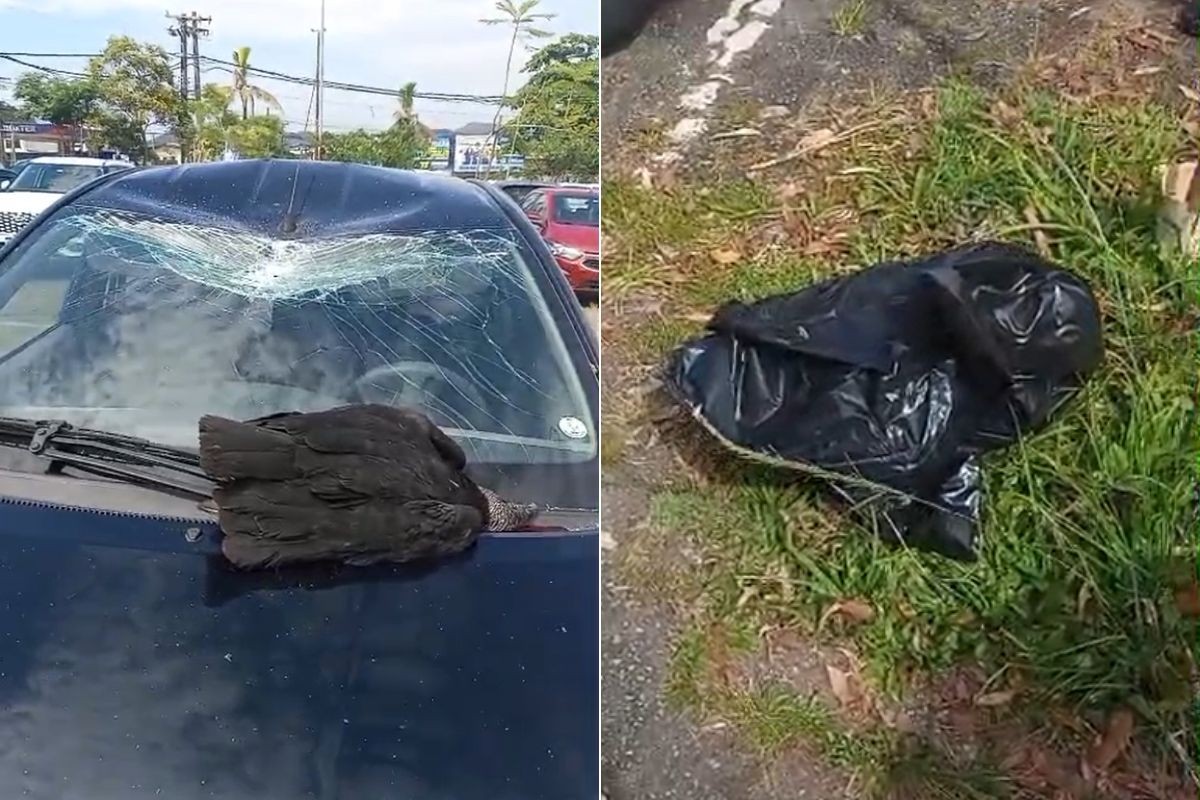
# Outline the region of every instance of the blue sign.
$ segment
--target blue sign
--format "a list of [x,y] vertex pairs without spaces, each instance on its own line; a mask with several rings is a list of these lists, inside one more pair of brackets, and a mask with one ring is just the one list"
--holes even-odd
[[0,122],[0,133],[8,134],[45,135],[60,135],[62,132],[59,126],[48,122],[44,122],[26,121],[28,122]]

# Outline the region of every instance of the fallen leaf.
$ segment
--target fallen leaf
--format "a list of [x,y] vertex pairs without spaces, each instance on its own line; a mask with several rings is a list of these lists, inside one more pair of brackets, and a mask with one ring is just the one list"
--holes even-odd
[[831,691],[842,706],[853,707],[857,705],[861,697],[855,676],[851,673],[830,665],[826,665]]
[[1007,689],[981,694],[975,697],[974,704],[980,707],[999,707],[1009,705],[1016,695],[1016,691],[1012,689]]
[[1200,584],[1193,581],[1189,585],[1176,590],[1175,595],[1175,600],[1176,606],[1183,616],[1195,618],[1200,616]]
[[1094,770],[1105,770],[1123,753],[1131,741],[1135,723],[1133,712],[1125,707],[1111,713],[1103,736],[1098,739],[1089,750],[1085,759],[1085,766]]
[[822,128],[811,132],[803,137],[798,144],[797,149],[808,151],[812,151],[826,146],[836,139],[836,135],[832,129],[826,128]]
[[1024,208],[1024,215],[1027,223],[1031,226],[1037,248],[1039,252],[1044,258],[1049,259],[1053,258],[1050,248],[1049,238],[1041,228],[1041,222],[1034,207],[1031,205]]
[[737,250],[732,248],[725,248],[712,251],[709,253],[711,259],[718,264],[727,266],[738,262],[743,258],[742,254]]
[[1181,84],[1178,87],[1181,93],[1188,99],[1193,102],[1200,104],[1200,93],[1188,86]]
[[1158,74],[1164,71],[1164,67],[1155,65],[1152,66],[1148,65],[1146,66],[1142,66],[1135,69],[1132,74],[1135,76],[1146,76]]
[[1077,597],[1077,615],[1081,620],[1086,616],[1089,603],[1091,600],[1092,592],[1090,583],[1084,582],[1080,587]]
[[779,187],[776,192],[777,198],[782,202],[786,202],[804,194],[805,190],[804,184],[798,181],[788,181]]
[[836,602],[829,606],[822,614],[818,624],[818,630],[822,630],[829,619],[836,615],[841,615],[854,622],[869,622],[874,618],[875,612],[872,606],[864,600],[858,599],[844,599]]
[[994,105],[993,110],[996,118],[1001,122],[1007,124],[1011,124],[1021,121],[1024,117],[1023,113],[1019,110],[999,99]]
[[746,127],[736,129],[722,132],[715,134],[710,138],[714,141],[719,141],[729,139],[761,136],[761,132],[757,129]]

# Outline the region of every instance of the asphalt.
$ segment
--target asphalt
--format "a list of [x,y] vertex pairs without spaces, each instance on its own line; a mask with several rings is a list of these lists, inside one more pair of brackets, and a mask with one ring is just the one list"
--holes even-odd
[[1023,3],[998,3],[993,0],[866,0],[864,21],[855,34],[835,35],[833,17],[849,0],[675,0],[659,10],[638,40],[603,63],[602,103],[604,168],[609,169],[614,154],[628,152],[640,132],[651,126],[667,133],[656,156],[687,161],[700,157],[719,126],[720,108],[748,102],[790,119],[816,98],[836,100],[843,91],[868,87],[879,89],[924,87],[951,70],[966,72],[985,82],[1005,79],[1015,64],[1033,52],[1052,50],[1064,25],[1079,32],[1109,4],[1106,0],[1035,0]]

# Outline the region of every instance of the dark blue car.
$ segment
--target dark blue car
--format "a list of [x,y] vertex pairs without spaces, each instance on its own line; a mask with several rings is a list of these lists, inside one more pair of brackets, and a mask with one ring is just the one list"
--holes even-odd
[[[340,798],[346,800],[594,800],[598,795],[598,678],[597,391],[595,344],[568,286],[535,230],[494,187],[344,163],[250,161],[150,169],[108,176],[63,198],[0,252],[0,519],[0,797],[64,800]],[[474,479],[511,500],[540,502],[547,510],[529,531],[484,536],[471,551],[444,564],[360,568],[325,565],[246,573],[224,562],[214,518],[173,460],[194,450],[201,414],[245,418],[359,402],[419,406],[465,447]],[[52,429],[36,421],[58,421],[89,430],[86,460],[54,456]]]

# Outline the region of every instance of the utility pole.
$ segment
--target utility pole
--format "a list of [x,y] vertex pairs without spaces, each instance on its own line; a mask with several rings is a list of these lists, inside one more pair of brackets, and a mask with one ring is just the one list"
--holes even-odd
[[316,160],[321,160],[323,156],[323,99],[325,16],[325,0],[321,0],[320,7],[320,26],[317,32],[317,59],[315,109],[315,124],[316,144],[314,152]]
[[[208,37],[209,31],[207,25],[212,21],[212,17],[201,17],[194,11],[189,14],[176,14],[166,13],[167,18],[172,20],[176,23],[168,28],[169,34],[180,39],[180,87],[181,97],[186,100],[190,97],[199,99],[201,91],[201,84],[199,54],[199,37]],[[190,37],[191,43],[191,63],[193,79],[189,90],[189,81],[188,68],[189,64],[188,41]]]
[[192,47],[194,79],[193,89],[194,99],[199,100],[201,95],[200,60],[198,40],[201,36],[207,38],[209,34],[208,24],[212,21],[212,17],[201,17],[193,10],[190,21],[191,25]]
[[189,96],[188,79],[188,21],[185,15],[172,15],[167,11],[166,18],[175,20],[178,24],[169,27],[168,32],[179,39],[180,47],[179,86],[181,97],[186,100]]

